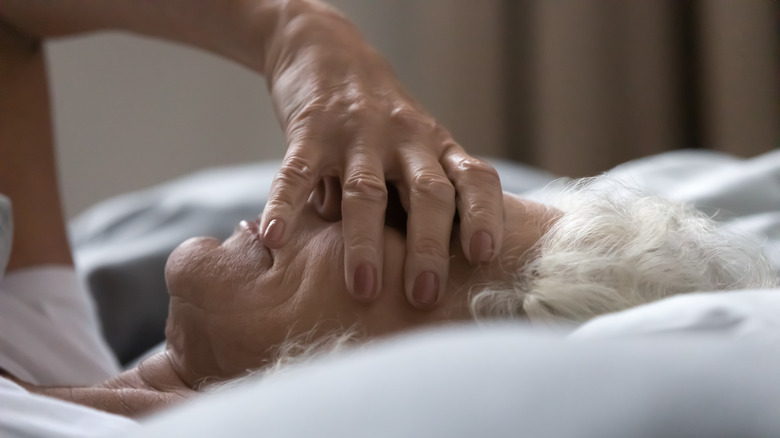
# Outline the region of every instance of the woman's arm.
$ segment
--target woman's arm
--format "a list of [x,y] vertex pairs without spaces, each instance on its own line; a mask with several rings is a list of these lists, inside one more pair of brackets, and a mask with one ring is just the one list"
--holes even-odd
[[[0,9],[2,28],[0,52],[0,189],[13,200],[17,230],[9,270],[44,263],[72,263],[58,194],[45,63],[38,39],[104,29],[123,30],[196,46],[231,59],[266,75],[277,113],[288,138],[288,151],[283,167],[275,181],[263,223],[269,245],[282,245],[294,230],[297,214],[320,178],[336,176],[343,185],[342,208],[344,226],[347,285],[352,292],[368,301],[378,294],[381,281],[382,230],[386,200],[386,182],[397,185],[409,214],[408,233],[409,250],[405,272],[407,293],[411,302],[421,307],[434,305],[446,284],[450,233],[456,202],[461,216],[461,239],[472,262],[485,262],[499,252],[503,217],[500,186],[494,169],[470,157],[402,88],[386,62],[363,41],[355,27],[323,3],[303,0],[55,0],[3,0]],[[116,380],[92,388],[29,388],[34,391],[125,414],[163,405],[192,393],[163,367],[161,372],[130,371]],[[489,236],[474,245],[473,236]]]
[[0,191],[10,198],[13,204],[15,232],[8,271],[41,264],[72,264],[71,254],[65,228],[58,187],[45,62],[41,46],[38,41],[22,34],[0,21]]
[[166,352],[154,354],[137,366],[104,383],[88,387],[50,387],[33,385],[22,381],[0,370],[0,376],[10,379],[31,393],[51,397],[127,417],[141,417],[196,396],[197,392],[185,384],[172,368]]
[[495,169],[470,155],[404,90],[386,62],[364,40],[355,27],[328,5],[314,0],[115,0],[110,2],[90,0],[4,0],[0,16],[27,33],[44,37],[106,29],[123,30],[192,45],[227,57],[265,75],[288,146],[283,165],[273,183],[261,224],[267,246],[282,247],[294,232],[299,214],[318,182],[327,177],[337,177],[342,187],[341,207],[345,246],[345,278],[348,290],[358,298],[369,302],[379,294],[382,281],[383,230],[388,184],[397,186],[408,214],[405,289],[410,302],[419,308],[433,307],[446,287],[449,265],[449,243],[456,207],[460,218],[460,237],[466,257],[473,263],[486,263],[499,253],[503,230],[503,205],[500,184]]
[[276,30],[284,26],[284,21],[304,12],[307,2],[267,0],[116,0],[108,2],[89,0],[5,0],[0,11],[2,18],[27,34],[40,38],[58,37],[104,30],[125,31],[141,35],[159,38],[200,48],[228,58],[263,74],[265,65],[265,50]]
[[[0,20],[0,191],[12,200],[15,225],[15,233],[8,271],[44,264],[72,264],[71,254],[61,207],[56,170],[46,69],[43,51],[39,41],[21,33]],[[11,379],[30,392],[53,397],[121,415],[136,417],[194,396],[195,391],[185,385],[174,371],[166,353],[160,353],[146,360],[140,365],[104,383],[90,387],[42,387],[23,382],[0,370],[0,375]]]

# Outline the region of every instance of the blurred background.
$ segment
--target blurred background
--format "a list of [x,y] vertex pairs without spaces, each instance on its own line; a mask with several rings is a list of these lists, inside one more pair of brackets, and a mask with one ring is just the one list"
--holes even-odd
[[[776,0],[377,0],[332,0],[388,59],[405,85],[473,154],[511,158],[566,176],[590,176],[630,159],[679,148],[706,148],[749,157],[780,146],[780,7]],[[201,168],[282,157],[285,145],[261,77],[210,55],[156,41],[118,34],[100,34],[55,42],[49,48],[62,185],[66,211],[70,217],[105,197],[149,186]]]

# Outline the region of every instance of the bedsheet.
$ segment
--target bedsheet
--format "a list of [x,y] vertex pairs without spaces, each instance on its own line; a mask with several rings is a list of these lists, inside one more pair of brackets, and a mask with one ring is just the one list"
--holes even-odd
[[[261,210],[279,162],[265,162],[254,164],[207,170],[148,189],[110,199],[83,213],[72,222],[70,230],[79,272],[96,299],[106,338],[122,362],[128,362],[162,340],[168,300],[163,275],[164,264],[168,254],[181,242],[192,236],[207,235],[224,238],[231,234],[238,220],[256,217]],[[764,250],[780,273],[780,149],[749,160],[712,152],[693,150],[666,153],[626,163],[610,171],[615,177],[646,191],[673,199],[692,203],[722,221],[725,226],[752,237]],[[492,160],[500,175],[505,190],[539,197],[542,188],[548,192],[562,181],[553,175],[509,161]],[[632,315],[600,319],[599,327],[605,327],[605,319],[628,331],[635,330],[625,319],[639,321],[644,313],[638,312]],[[702,316],[689,321],[706,325],[710,320]],[[695,300],[685,305],[696,307]]]
[[780,435],[780,389],[778,344],[760,339],[722,340],[695,334],[646,339],[592,339],[575,341],[548,333],[528,330],[519,323],[484,327],[470,326],[431,329],[402,336],[366,348],[301,366],[279,375],[241,385],[234,390],[200,400],[145,422],[132,436],[148,438],[179,436],[220,437],[391,437],[450,438],[454,437],[635,438],[775,438]]

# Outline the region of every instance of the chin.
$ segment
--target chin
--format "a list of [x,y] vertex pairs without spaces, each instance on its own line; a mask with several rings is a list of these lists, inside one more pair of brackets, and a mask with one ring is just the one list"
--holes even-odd
[[199,265],[204,263],[208,263],[206,255],[221,244],[217,239],[206,237],[195,237],[187,240],[180,244],[169,256],[166,262],[165,269],[165,277],[167,286],[169,291],[176,289],[177,285],[196,275]]

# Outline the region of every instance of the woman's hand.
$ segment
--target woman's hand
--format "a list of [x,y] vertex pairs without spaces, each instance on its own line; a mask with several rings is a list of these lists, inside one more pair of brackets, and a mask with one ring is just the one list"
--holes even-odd
[[405,291],[412,305],[423,308],[433,305],[446,287],[450,237],[456,206],[460,220],[459,237],[466,256],[473,263],[486,262],[499,252],[503,226],[502,198],[498,176],[492,167],[468,155],[431,116],[405,92],[384,60],[366,44],[356,28],[328,6],[313,0],[176,0],[92,2],[77,0],[4,0],[0,16],[27,33],[43,38],[107,29],[123,30],[185,44],[214,52],[265,75],[289,144],[284,163],[274,183],[262,222],[266,243],[273,248],[284,245],[296,227],[296,218],[313,189],[323,177],[337,177],[342,187],[342,212],[345,240],[345,271],[348,290],[366,302],[379,295],[382,272],[382,231],[386,201],[386,184],[394,184],[409,215],[407,226],[408,253],[405,268]]
[[296,219],[311,193],[323,178],[331,188],[334,176],[341,184],[341,208],[345,245],[345,271],[347,288],[358,299],[369,302],[380,293],[383,261],[382,235],[387,201],[387,184],[395,184],[408,215],[407,230],[408,251],[405,266],[405,291],[410,302],[421,309],[434,305],[445,289],[448,276],[450,238],[456,210],[460,219],[459,237],[466,256],[473,264],[489,262],[499,252],[503,227],[503,207],[500,183],[496,172],[489,164],[469,156],[443,127],[406,93],[385,61],[365,43],[355,28],[345,18],[316,3],[313,9],[277,29],[265,59],[266,76],[279,118],[287,137],[288,149],[282,166],[274,181],[261,222],[265,243],[272,248],[282,247],[296,230]]

